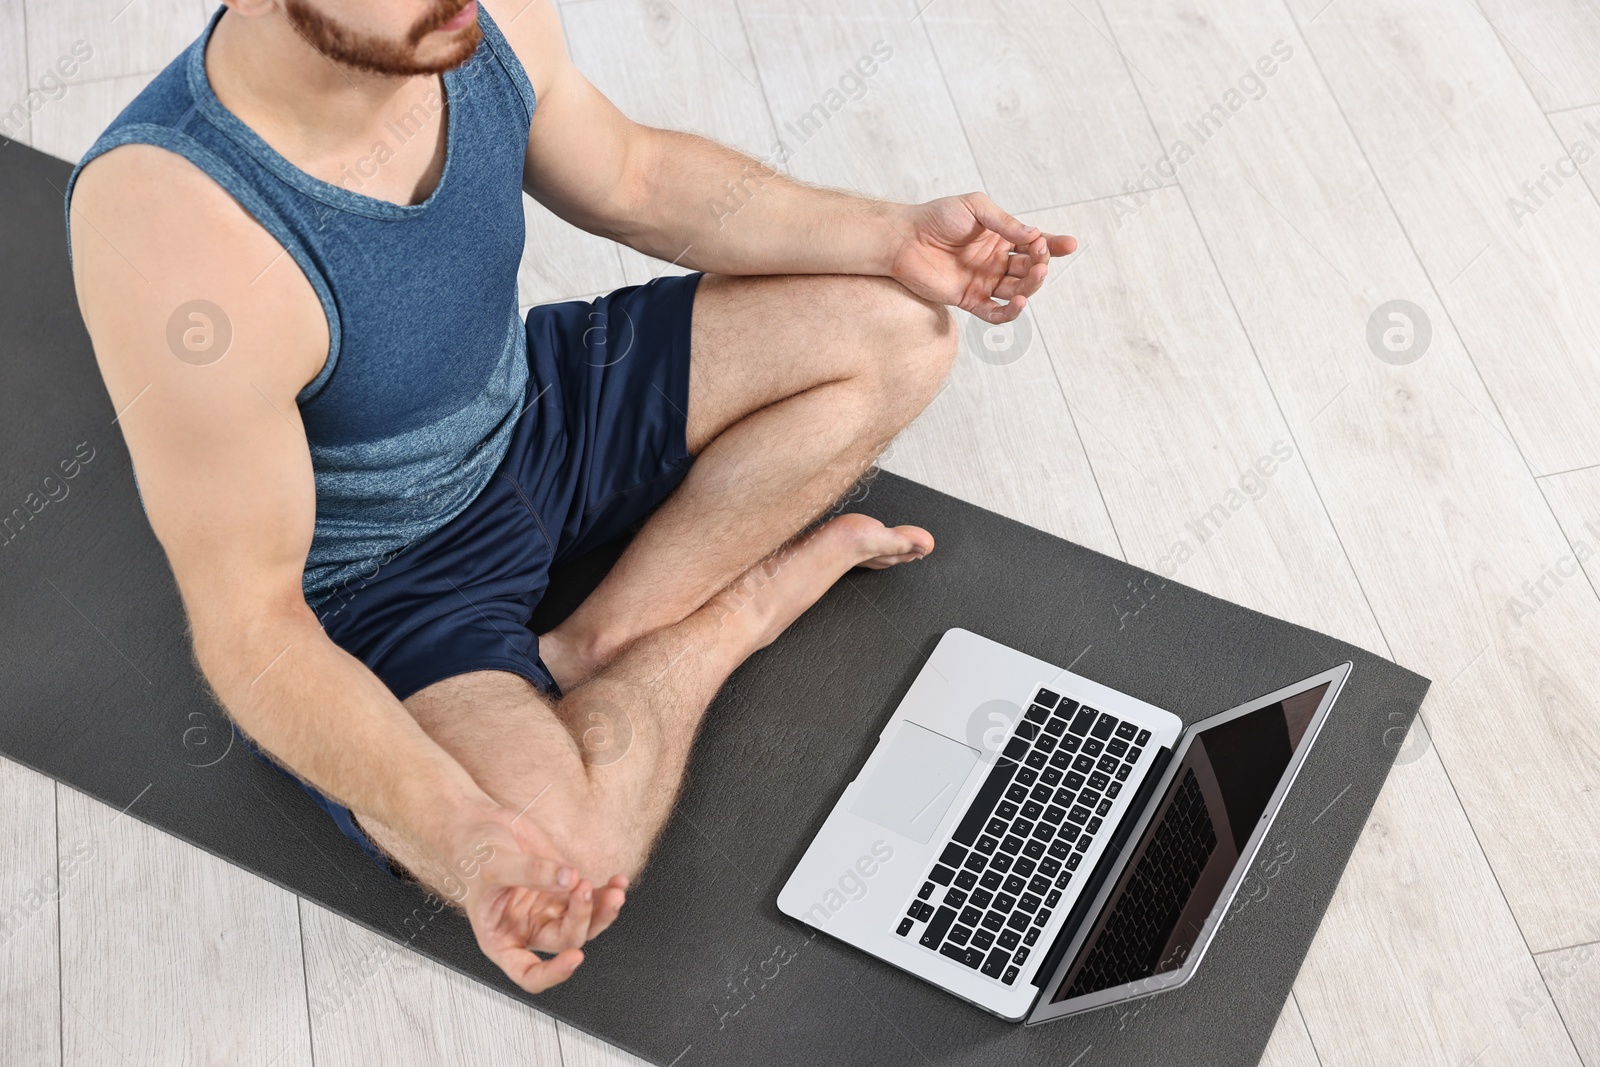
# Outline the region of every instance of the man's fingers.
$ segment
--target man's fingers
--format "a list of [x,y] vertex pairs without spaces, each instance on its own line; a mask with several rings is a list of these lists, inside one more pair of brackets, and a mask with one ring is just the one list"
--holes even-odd
[[594,890],[587,881],[581,881],[569,898],[566,910],[558,926],[546,927],[553,933],[552,944],[547,950],[581,946],[589,937],[589,928],[594,908]]
[[583,961],[584,954],[576,948],[565,949],[550,959],[543,959],[531,950],[520,947],[506,947],[485,952],[521,989],[533,994],[540,993],[568,979]]
[[616,920],[625,901],[625,890],[615,884],[615,879],[613,883],[597,891],[595,905],[587,936],[592,939],[604,931]]
[[964,309],[991,324],[998,325],[1013,321],[1026,306],[1026,297],[1019,294],[1013,297],[1003,304],[997,304],[987,299],[977,306]]
[[484,863],[482,871],[485,882],[491,887],[522,887],[546,893],[563,894],[570,892],[578,880],[576,871],[569,865],[560,861],[507,850],[498,850],[493,857]]
[[1031,244],[1039,235],[1037,228],[1025,225],[1008,213],[999,208],[985,193],[972,193],[963,198],[969,209],[982,225],[1016,245],[1021,246]]
[[1050,254],[1056,256],[1065,256],[1073,254],[1078,249],[1078,243],[1074,237],[1066,235],[1047,235],[1047,242]]

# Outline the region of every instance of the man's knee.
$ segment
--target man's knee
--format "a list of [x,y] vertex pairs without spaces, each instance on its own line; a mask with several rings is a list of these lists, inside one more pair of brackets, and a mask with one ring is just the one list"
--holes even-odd
[[896,281],[875,278],[862,280],[868,283],[861,292],[866,334],[872,341],[866,364],[888,410],[908,409],[901,413],[909,421],[939,392],[955,360],[960,335],[948,308],[916,296]]

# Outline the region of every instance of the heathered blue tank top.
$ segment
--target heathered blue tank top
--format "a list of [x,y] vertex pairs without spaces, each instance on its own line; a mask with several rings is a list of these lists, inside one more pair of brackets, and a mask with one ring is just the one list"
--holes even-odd
[[443,75],[447,128],[446,162],[436,188],[423,203],[405,207],[357,192],[361,176],[419,127],[404,118],[386,128],[385,145],[354,165],[344,186],[318,180],[291,164],[220,103],[209,84],[203,58],[212,31],[226,9],[220,7],[201,36],[152,81],[92,146],[75,171],[106,151],[128,143],[152,144],[186,157],[225,189],[283,246],[311,283],[326,314],[331,343],[323,369],[297,396],[315,475],[317,520],[302,585],[313,607],[346,582],[357,580],[459,514],[488,482],[503,456],[523,404],[528,373],[524,329],[518,313],[517,271],[523,249],[522,174],[535,97],[526,73],[487,13],[478,5],[483,40],[469,62]]

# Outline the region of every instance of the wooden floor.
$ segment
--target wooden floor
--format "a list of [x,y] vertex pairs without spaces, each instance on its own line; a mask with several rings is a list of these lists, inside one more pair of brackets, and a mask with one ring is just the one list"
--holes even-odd
[[[1435,685],[1324,920],[1264,1061],[1276,1065],[1600,1065],[1600,609],[1600,268],[1600,18],[1584,0],[569,0],[561,10],[578,65],[633,117],[693,129],[765,157],[782,137],[797,176],[905,200],[985,188],[1007,207],[1082,240],[1012,335],[970,329],[948,389],[891,450],[888,468],[1220,596],[1334,634],[1431,676]],[[622,1064],[636,1061],[65,787],[0,760],[0,909],[23,905],[28,918],[0,944],[0,1064]],[[93,50],[65,91],[36,110],[16,138],[71,159],[203,24],[201,0],[0,0],[0,107],[9,108],[80,40]],[[523,302],[595,293],[653,276],[666,266],[573,230],[530,205]],[[808,136],[791,130],[881,40],[893,57]],[[1187,525],[1242,486],[1250,498],[1203,544]],[[1264,482],[1244,473],[1274,452],[1292,457]]]

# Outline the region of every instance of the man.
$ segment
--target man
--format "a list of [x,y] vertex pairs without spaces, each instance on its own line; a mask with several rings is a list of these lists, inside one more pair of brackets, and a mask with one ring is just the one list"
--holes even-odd
[[[79,301],[136,470],[142,500],[182,592],[200,668],[243,732],[300,780],[350,837],[464,908],[483,951],[530,993],[566,979],[583,958],[579,946],[613,922],[672,804],[698,722],[722,681],[854,566],[891,567],[932,551],[930,534],[849,513],[807,531],[936,393],[957,348],[948,303],[1000,324],[1014,318],[1073,241],[1021,225],[979,193],[910,207],[801,186],[707,140],[630,123],[569,64],[553,4],[539,0],[228,0],[204,35],[149,86],[88,153],[67,193]],[[523,189],[570,223],[699,272],[517,316]],[[604,583],[558,628],[535,636],[527,625],[552,565],[644,523]],[[752,190],[736,212],[713,208],[731,183]]]

